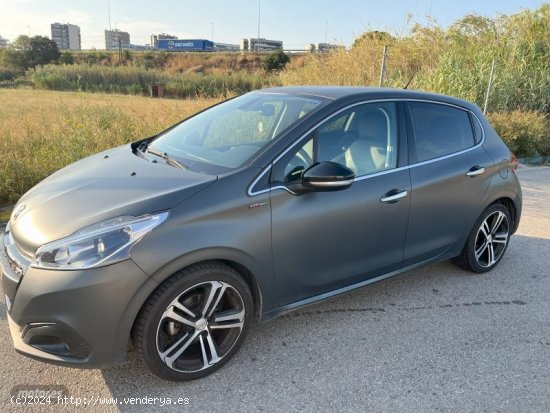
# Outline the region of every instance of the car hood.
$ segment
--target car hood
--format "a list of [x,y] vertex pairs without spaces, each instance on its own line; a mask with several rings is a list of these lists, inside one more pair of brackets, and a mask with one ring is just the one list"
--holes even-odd
[[124,215],[137,216],[171,208],[215,181],[217,176],[201,174],[169,166],[163,162],[153,163],[134,154],[129,144],[78,161],[64,168],[42,181],[23,196],[14,208],[10,221],[10,227],[13,239],[22,253],[32,257],[37,248],[46,243],[63,238],[86,226],[108,219]]

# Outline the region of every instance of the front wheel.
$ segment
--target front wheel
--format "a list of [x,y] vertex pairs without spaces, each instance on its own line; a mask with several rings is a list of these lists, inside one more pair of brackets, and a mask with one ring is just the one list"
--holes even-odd
[[477,220],[459,257],[455,261],[463,268],[477,273],[481,273],[489,271],[495,267],[502,258],[508,246],[511,228],[511,224],[510,213],[506,207],[500,204],[496,204],[487,208]]
[[175,275],[160,285],[144,306],[138,318],[134,331],[134,340],[137,348],[148,367],[156,375],[166,380],[182,381],[200,378],[212,373],[230,359],[242,344],[250,326],[253,310],[252,296],[249,287],[235,270],[223,264],[209,263],[194,266]]

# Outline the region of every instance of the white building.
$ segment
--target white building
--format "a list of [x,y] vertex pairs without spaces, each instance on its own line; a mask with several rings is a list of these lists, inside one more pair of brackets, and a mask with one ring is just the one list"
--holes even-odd
[[53,23],[51,26],[51,33],[52,39],[57,45],[60,50],[81,50],[81,39],[80,30],[79,26],[70,24]]
[[270,40],[262,38],[242,38],[240,45],[240,50],[245,51],[260,51],[258,52],[267,51],[273,51],[279,49],[283,49],[283,42],[276,40]]
[[124,32],[117,29],[112,30],[105,30],[105,42],[106,50],[114,50],[118,49],[120,43],[121,48],[127,49],[130,45],[130,36],[128,32]]
[[327,52],[340,49],[344,49],[344,46],[335,44],[323,43],[317,43],[315,46],[315,51],[320,52]]
[[0,36],[0,48],[6,48],[8,43],[8,40]]

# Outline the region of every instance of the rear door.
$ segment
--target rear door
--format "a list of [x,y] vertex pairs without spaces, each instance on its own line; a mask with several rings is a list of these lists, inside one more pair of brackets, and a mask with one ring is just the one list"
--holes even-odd
[[491,178],[485,170],[492,161],[479,142],[481,137],[474,137],[473,123],[478,121],[468,110],[445,104],[414,101],[407,103],[410,169],[412,190],[410,219],[405,248],[404,267],[438,256],[448,250],[463,231],[469,231],[465,224],[471,221],[472,215],[479,215],[478,206],[489,186]]

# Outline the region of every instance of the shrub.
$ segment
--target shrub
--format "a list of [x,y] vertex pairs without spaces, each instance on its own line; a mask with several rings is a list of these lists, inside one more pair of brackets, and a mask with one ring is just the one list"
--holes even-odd
[[288,63],[289,63],[290,59],[287,54],[286,54],[280,49],[272,53],[265,58],[262,63],[262,68],[267,72],[274,72],[283,70]]
[[63,52],[59,60],[60,63],[63,64],[74,64],[75,62],[74,56],[69,52]]
[[16,70],[2,67],[0,67],[0,82],[5,81],[11,81],[15,80],[20,73]]
[[511,150],[519,157],[542,156],[550,156],[550,121],[545,115],[539,112],[518,110],[510,112],[498,112],[487,115],[489,119],[499,134]]

